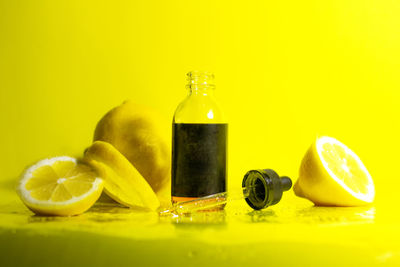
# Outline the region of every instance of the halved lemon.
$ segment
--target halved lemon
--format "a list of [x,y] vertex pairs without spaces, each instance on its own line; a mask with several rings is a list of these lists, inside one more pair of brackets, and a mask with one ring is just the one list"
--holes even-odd
[[64,216],[81,214],[92,206],[100,196],[103,188],[103,180],[87,165],[80,163],[74,158],[66,156],[61,156],[42,160],[31,166],[23,173],[17,187],[17,191],[24,204],[36,214],[47,215],[59,215]]
[[372,178],[365,166],[357,155],[345,145],[334,138],[325,136],[317,139],[309,148],[302,161],[299,174],[299,178],[294,185],[294,191],[296,195],[310,200],[317,205],[340,206],[356,206],[365,205],[373,202],[375,195],[375,190]]

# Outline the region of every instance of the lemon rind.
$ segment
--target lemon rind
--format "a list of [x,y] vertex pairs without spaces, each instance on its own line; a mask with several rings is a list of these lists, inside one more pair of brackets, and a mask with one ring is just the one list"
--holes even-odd
[[[103,171],[106,169],[113,172],[120,177],[131,177],[134,179],[133,173],[136,172],[142,178],[133,180],[127,179],[127,183],[140,183],[140,187],[144,187],[146,192],[153,195],[151,201],[148,195],[145,199],[142,193],[136,192],[139,197],[141,204],[131,202],[120,198],[119,194],[115,192],[112,188],[115,185],[119,186],[112,180],[108,180],[106,175],[104,175],[104,189],[105,193],[117,202],[128,207],[135,207],[148,208],[155,211],[160,205],[159,199],[150,185],[147,181],[125,157],[110,143],[102,141],[95,141],[85,152],[85,159],[87,163],[97,170],[99,174],[103,174],[101,170],[99,170],[99,166],[103,166]],[[113,157],[109,159],[104,158],[102,155],[106,153],[113,153]],[[114,160],[119,159],[125,162],[124,164]],[[131,170],[126,171],[126,166]],[[128,165],[123,167],[122,165]]]

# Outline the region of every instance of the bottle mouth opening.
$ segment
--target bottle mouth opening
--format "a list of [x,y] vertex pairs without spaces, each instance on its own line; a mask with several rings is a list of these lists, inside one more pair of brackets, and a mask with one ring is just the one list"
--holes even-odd
[[214,81],[215,77],[213,73],[209,71],[202,71],[196,70],[187,73],[187,86],[185,86],[189,89],[193,89],[202,87],[204,88],[205,87],[213,89],[215,88],[215,84]]
[[267,182],[263,176],[260,172],[256,170],[252,170],[247,173],[246,174],[243,180],[242,187],[250,188],[249,195],[246,200],[250,207],[257,210],[265,208],[267,205],[269,194]]

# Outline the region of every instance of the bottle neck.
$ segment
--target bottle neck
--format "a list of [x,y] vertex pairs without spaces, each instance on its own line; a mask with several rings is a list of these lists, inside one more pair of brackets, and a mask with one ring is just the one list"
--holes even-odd
[[188,95],[191,96],[191,95],[196,96],[212,96],[215,88],[214,80],[214,76],[213,74],[209,72],[199,71],[192,71],[187,74],[187,79],[188,83],[187,83],[186,87],[188,90]]
[[204,86],[191,86],[189,87],[188,88],[188,96],[213,96],[214,94],[214,90],[213,88],[209,88]]

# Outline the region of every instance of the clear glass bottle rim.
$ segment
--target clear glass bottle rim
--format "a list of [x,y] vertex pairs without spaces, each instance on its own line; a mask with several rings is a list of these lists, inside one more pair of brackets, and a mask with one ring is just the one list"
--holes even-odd
[[205,86],[215,88],[215,84],[214,81],[215,77],[213,73],[209,71],[204,71],[194,70],[196,71],[191,71],[187,73],[187,88],[191,88],[195,86]]

